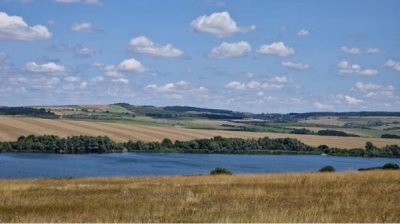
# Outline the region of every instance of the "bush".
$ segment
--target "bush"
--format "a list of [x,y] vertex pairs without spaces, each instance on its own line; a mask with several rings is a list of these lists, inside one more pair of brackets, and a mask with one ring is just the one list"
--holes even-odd
[[225,168],[219,167],[216,168],[209,173],[212,175],[232,175],[232,172]]
[[380,136],[382,137],[380,138],[389,138],[396,139],[400,139],[400,136],[399,135],[391,134],[384,134]]
[[333,166],[327,165],[329,166],[325,166],[320,169],[319,172],[335,172],[335,168]]
[[383,166],[382,165],[382,169],[400,169],[399,165],[394,163],[388,163]]

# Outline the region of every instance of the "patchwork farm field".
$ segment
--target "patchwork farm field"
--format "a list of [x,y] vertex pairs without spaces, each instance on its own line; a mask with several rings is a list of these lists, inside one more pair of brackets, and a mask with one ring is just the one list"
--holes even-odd
[[10,141],[15,140],[22,135],[47,135],[70,136],[75,135],[108,136],[117,141],[137,140],[150,141],[160,141],[165,138],[173,140],[186,140],[204,138],[211,138],[215,136],[249,138],[257,138],[267,136],[273,138],[281,138],[288,137],[298,139],[308,145],[317,146],[323,144],[333,147],[348,148],[362,148],[368,140],[375,145],[381,147],[390,144],[396,144],[400,145],[400,139],[389,139],[358,137],[345,137],[327,136],[303,135],[280,133],[256,132],[234,131],[215,130],[193,129],[178,127],[170,127],[130,124],[107,122],[81,121],[72,120],[31,118],[23,117],[0,116],[0,141]]

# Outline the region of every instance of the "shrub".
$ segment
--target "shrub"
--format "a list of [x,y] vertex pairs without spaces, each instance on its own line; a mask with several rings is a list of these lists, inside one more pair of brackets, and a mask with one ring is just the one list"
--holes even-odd
[[391,134],[385,134],[381,135],[381,138],[387,138],[400,139],[400,136],[399,135]]
[[382,169],[400,169],[399,165],[394,163],[388,163],[383,166],[382,165]]
[[333,166],[327,165],[329,166],[325,166],[320,169],[319,172],[335,172],[335,168]]
[[209,173],[212,175],[232,175],[232,172],[225,168],[219,167],[216,168]]

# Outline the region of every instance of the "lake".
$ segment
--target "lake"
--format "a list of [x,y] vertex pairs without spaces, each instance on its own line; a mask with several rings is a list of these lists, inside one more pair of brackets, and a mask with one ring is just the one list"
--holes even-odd
[[400,158],[378,158],[344,157],[309,155],[246,155],[224,154],[190,154],[168,153],[121,153],[99,154],[76,154],[72,155],[52,154],[30,153],[0,153],[0,178],[4,179],[31,178],[79,177],[137,176],[178,175],[203,174],[208,173],[216,167],[224,167],[229,169],[235,173],[273,173],[296,172],[310,172],[319,170],[323,166],[330,165],[334,166],[337,171],[349,171],[367,167],[381,166],[389,162],[400,164]]

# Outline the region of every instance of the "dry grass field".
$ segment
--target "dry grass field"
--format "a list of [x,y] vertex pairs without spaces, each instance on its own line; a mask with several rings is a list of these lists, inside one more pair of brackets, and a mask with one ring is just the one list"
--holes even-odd
[[321,117],[313,119],[308,119],[300,121],[302,123],[316,124],[325,125],[342,126],[346,123],[346,122],[339,120],[339,117],[331,116],[327,116],[325,117]]
[[251,138],[255,138],[267,136],[273,138],[278,138],[287,137],[296,138],[305,143],[314,146],[325,144],[332,147],[351,148],[364,147],[366,141],[371,141],[376,145],[381,147],[390,144],[396,144],[400,145],[400,139],[363,138],[359,137],[344,137],[326,136],[304,135],[258,132],[225,131],[221,130],[211,130],[189,129],[174,127],[166,127],[143,125],[117,123],[103,122],[80,121],[66,120],[58,120],[34,118],[14,117],[0,116],[0,141],[5,141],[16,140],[19,136],[32,134],[39,135],[51,134],[60,136],[83,135],[91,135],[95,136],[102,135],[108,136],[117,141],[137,140],[152,141],[159,141],[165,138],[169,138],[173,140],[186,140],[202,138],[211,138],[215,136]]
[[20,180],[0,180],[0,222],[400,222],[400,171],[369,171],[368,172],[346,173],[271,174],[261,175],[150,177],[146,178],[76,179]]

